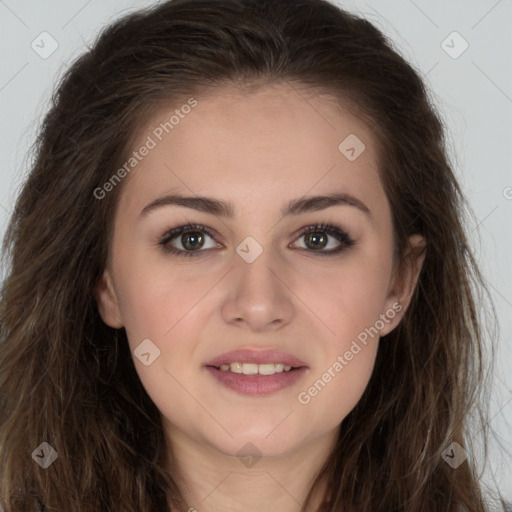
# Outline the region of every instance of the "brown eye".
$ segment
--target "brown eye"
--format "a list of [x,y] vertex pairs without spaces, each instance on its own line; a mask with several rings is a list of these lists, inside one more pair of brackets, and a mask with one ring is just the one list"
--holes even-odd
[[[337,254],[356,244],[355,241],[340,227],[331,224],[310,225],[302,233],[300,238],[304,238],[305,242],[305,247],[301,247],[317,253],[320,255],[332,255]],[[334,247],[328,247],[334,243]]]
[[[185,256],[195,256],[204,253],[203,249],[215,248],[220,246],[214,240],[212,232],[207,227],[196,225],[186,225],[178,227],[167,232],[160,241],[159,244],[165,252]],[[209,247],[205,247],[205,243],[207,237],[213,240]]]
[[194,232],[182,233],[180,242],[186,249],[195,250],[202,247],[204,244],[204,238],[200,231]]
[[305,240],[308,247],[314,250],[324,249],[328,242],[328,236],[324,233],[318,231],[316,232],[308,233],[304,235]]

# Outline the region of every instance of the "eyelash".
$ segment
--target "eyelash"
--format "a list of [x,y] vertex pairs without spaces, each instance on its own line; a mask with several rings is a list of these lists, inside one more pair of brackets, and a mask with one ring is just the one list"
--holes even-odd
[[[298,237],[299,238],[311,233],[322,232],[333,237],[342,244],[336,249],[331,249],[327,251],[323,250],[303,249],[309,252],[313,252],[321,256],[334,256],[357,244],[348,234],[345,230],[336,225],[328,223],[323,223],[306,226]],[[168,245],[176,237],[185,233],[190,233],[199,231],[208,234],[211,238],[215,239],[214,232],[205,226],[197,224],[187,224],[168,230],[161,238],[158,243],[166,254],[170,254],[187,257],[193,257],[201,255],[206,250],[187,251],[181,250]]]

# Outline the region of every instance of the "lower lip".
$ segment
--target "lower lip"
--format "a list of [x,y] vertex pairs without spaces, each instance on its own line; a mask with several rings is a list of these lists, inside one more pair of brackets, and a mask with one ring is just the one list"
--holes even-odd
[[267,395],[291,386],[304,376],[308,368],[304,367],[291,370],[287,372],[276,373],[272,375],[248,375],[236,373],[229,371],[224,371],[208,365],[206,368],[220,383],[229,388],[242,394],[249,395]]

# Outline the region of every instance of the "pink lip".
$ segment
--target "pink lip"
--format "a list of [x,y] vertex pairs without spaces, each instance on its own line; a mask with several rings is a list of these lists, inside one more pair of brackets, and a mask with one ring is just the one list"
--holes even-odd
[[289,371],[266,376],[257,374],[255,375],[247,375],[234,373],[230,371],[223,371],[213,366],[209,366],[205,368],[217,381],[227,388],[244,395],[249,395],[258,396],[270,394],[291,386],[304,376],[308,371],[307,367],[296,368]]
[[258,350],[241,349],[224,353],[205,364],[208,367],[219,367],[224,364],[229,364],[233,362],[262,364],[267,363],[282,363],[296,368],[307,367],[306,363],[292,355],[278,350]]

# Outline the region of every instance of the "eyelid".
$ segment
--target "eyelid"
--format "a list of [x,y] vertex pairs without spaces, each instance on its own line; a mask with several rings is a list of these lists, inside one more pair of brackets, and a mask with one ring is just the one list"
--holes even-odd
[[[295,241],[308,234],[313,232],[324,232],[330,237],[335,238],[340,244],[338,248],[326,250],[321,249],[317,251],[313,249],[303,248],[299,249],[308,253],[315,253],[321,256],[328,256],[338,254],[357,244],[348,231],[335,222],[318,222],[302,227],[293,234]],[[166,230],[164,234],[158,239],[158,244],[165,253],[172,254],[179,256],[200,256],[208,253],[212,248],[204,250],[200,249],[193,251],[188,251],[171,247],[167,247],[169,243],[178,236],[186,233],[199,232],[204,232],[216,242],[220,239],[224,243],[224,239],[214,230],[201,224],[193,223],[188,222]]]

